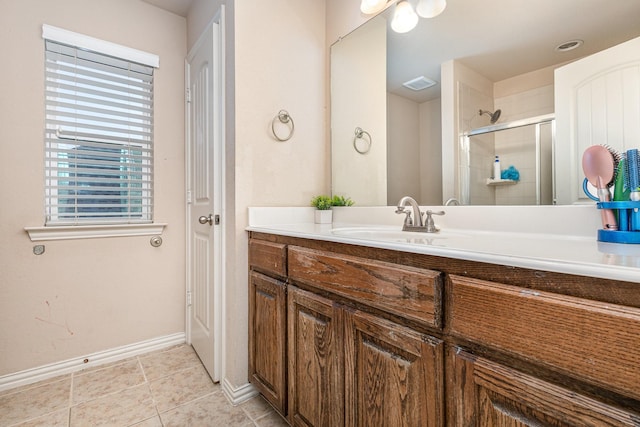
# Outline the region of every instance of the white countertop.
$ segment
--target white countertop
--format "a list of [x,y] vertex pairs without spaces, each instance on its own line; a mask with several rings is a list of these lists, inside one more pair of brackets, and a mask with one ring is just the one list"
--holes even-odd
[[249,225],[246,230],[280,235],[373,247],[539,270],[640,283],[640,245],[598,242],[596,238],[599,216],[594,207],[584,206],[552,207],[520,207],[500,209],[501,207],[452,207],[429,208],[448,212],[444,217],[434,217],[442,232],[433,234],[423,233],[407,233],[407,237],[387,236],[378,236],[374,233],[362,233],[344,234],[345,229],[368,229],[400,231],[403,218],[394,214],[394,208],[334,208],[334,224],[313,224],[313,208],[249,208]]

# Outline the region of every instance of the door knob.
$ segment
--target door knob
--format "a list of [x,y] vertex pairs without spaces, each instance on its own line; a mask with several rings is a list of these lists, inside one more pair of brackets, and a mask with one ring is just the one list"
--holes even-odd
[[200,224],[204,224],[209,223],[209,225],[213,225],[213,221],[214,221],[212,214],[207,215],[209,216],[200,216],[198,220]]

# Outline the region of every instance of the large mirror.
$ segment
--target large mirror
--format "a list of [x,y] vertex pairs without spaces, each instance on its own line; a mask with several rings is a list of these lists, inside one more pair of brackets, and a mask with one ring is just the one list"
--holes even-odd
[[[421,20],[409,33],[397,34],[389,26],[395,7],[391,6],[334,44],[331,49],[331,105],[332,193],[352,197],[359,206],[395,205],[402,195],[411,195],[424,205],[438,205],[453,197],[467,204],[497,204],[522,205],[554,203],[553,163],[554,159],[554,70],[560,66],[639,36],[640,0],[618,0],[606,3],[599,0],[540,0],[536,2],[521,0],[449,0],[446,10],[436,18]],[[495,154],[499,157],[503,169],[513,168],[518,175],[517,185],[496,185],[492,182]],[[417,90],[406,87],[432,83],[428,88]]]

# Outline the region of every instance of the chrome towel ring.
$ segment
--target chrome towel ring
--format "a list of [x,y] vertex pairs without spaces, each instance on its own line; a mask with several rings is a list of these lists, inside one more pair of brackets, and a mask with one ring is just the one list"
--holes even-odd
[[[294,132],[295,127],[294,122],[292,118],[286,110],[280,110],[277,116],[273,118],[271,125],[273,135],[277,140],[282,142],[287,141],[291,138]],[[289,133],[286,137],[280,137],[275,130],[276,120],[284,124],[291,123]]]
[[[361,154],[365,154],[369,152],[372,143],[372,139],[370,134],[359,127],[355,127],[355,135],[353,140],[353,144],[354,148],[357,152]],[[363,140],[366,144],[366,148],[362,149],[358,148],[358,142]],[[368,136],[365,140],[364,135]]]

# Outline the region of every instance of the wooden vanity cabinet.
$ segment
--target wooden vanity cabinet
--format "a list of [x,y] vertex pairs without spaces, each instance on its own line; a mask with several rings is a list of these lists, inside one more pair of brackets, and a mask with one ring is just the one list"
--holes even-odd
[[290,286],[288,290],[288,362],[289,382],[288,403],[290,424],[294,426],[344,426],[344,373],[342,309],[332,301],[319,295]]
[[442,426],[444,421],[443,390],[443,345],[441,341],[374,315],[345,307],[319,295],[290,286],[288,292],[289,422],[294,426]]
[[[311,291],[289,286],[289,347],[289,422],[295,426],[442,426],[444,422],[443,389],[443,345],[440,340],[365,310],[370,306],[433,326],[440,324],[440,273],[364,258],[293,246],[288,247],[288,270],[290,283],[307,286]],[[317,295],[313,290],[335,294],[335,300]]]
[[413,426],[438,427],[444,425],[443,384],[443,343],[438,339],[370,314],[358,311],[346,311],[345,319],[345,426]]
[[444,422],[443,387],[443,343],[437,338],[385,317],[384,313],[395,319],[405,319],[438,330],[441,325],[441,276],[439,272],[361,257],[250,238],[249,249],[250,282],[249,321],[250,381],[293,426],[359,426],[378,425],[401,426],[442,426]]
[[287,412],[287,388],[286,377],[287,373],[286,356],[286,318],[287,293],[285,280],[286,272],[286,245],[276,244],[253,240],[249,245],[249,264],[251,269],[249,276],[249,380],[276,409],[284,416]]
[[573,390],[553,384],[511,368],[474,355],[459,348],[455,347],[447,349],[447,370],[456,385],[450,388],[451,393],[448,397],[448,425],[457,426],[489,426],[512,427],[537,426],[638,426],[640,422],[637,415],[577,393]]
[[[465,342],[477,349],[476,354],[460,346],[450,345],[447,349],[446,370],[449,384],[448,409],[449,424],[456,426],[640,426],[640,414],[634,410],[627,410],[615,404],[624,400],[627,404],[640,397],[640,309],[516,286],[465,277],[450,275],[448,282],[447,334],[451,341]],[[501,356],[501,363],[477,355],[478,351]],[[553,383],[543,378],[543,372],[554,379]],[[531,372],[527,373],[514,366],[524,366]],[[586,384],[590,392],[582,391]]]
[[251,286],[250,305],[250,340],[251,380],[269,401],[295,426],[453,426],[457,427],[590,426],[640,426],[640,286],[630,283],[531,270],[424,255],[257,233],[250,243]]

